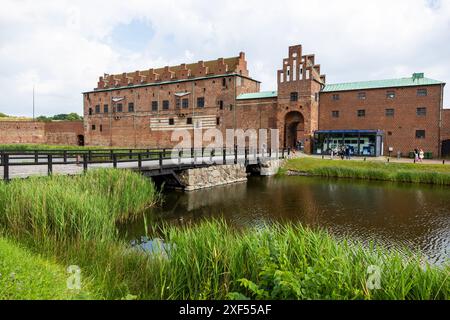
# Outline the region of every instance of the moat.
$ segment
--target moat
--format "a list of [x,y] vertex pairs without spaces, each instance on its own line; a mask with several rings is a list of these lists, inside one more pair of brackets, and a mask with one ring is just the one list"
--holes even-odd
[[[338,238],[344,236],[367,243],[373,241],[386,247],[396,247],[405,246],[414,250],[420,250],[431,262],[439,264],[450,259],[450,189],[446,187],[368,181],[344,180],[303,177],[277,177],[269,178],[251,177],[248,182],[185,193],[177,191],[164,191],[164,204],[148,212],[146,220],[147,225],[163,222],[178,225],[196,223],[204,219],[223,218],[237,228],[252,226],[258,227],[271,222],[299,222],[307,226],[325,228]],[[146,247],[151,247],[151,241],[147,241],[144,218],[127,226],[126,231],[128,240]]]

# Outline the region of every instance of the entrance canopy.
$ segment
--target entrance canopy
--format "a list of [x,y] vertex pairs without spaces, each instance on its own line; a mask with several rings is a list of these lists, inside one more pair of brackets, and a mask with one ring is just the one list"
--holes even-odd
[[328,155],[332,152],[336,153],[341,150],[348,149],[351,155],[360,156],[379,156],[383,155],[383,131],[379,130],[322,130],[314,132],[314,145],[313,150],[314,154],[324,155]]

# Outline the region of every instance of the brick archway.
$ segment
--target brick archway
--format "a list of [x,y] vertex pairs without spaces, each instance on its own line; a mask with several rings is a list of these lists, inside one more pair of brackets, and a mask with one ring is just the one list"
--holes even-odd
[[295,148],[297,141],[301,142],[303,146],[305,145],[304,134],[304,128],[305,124],[304,117],[301,112],[297,111],[291,111],[286,114],[284,118],[284,147],[289,148]]

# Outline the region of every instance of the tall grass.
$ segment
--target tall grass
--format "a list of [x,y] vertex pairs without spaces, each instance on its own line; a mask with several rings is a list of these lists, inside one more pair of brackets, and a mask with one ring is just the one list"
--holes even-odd
[[414,183],[422,183],[442,185],[450,185],[450,166],[446,165],[437,165],[394,163],[388,163],[377,161],[351,161],[308,159],[306,158],[289,160],[279,174],[285,174],[288,170],[301,172],[317,176],[361,179],[390,181]]
[[67,239],[78,239],[83,240],[96,239],[102,241],[116,239],[117,233],[116,223],[126,220],[132,219],[148,207],[154,205],[159,196],[152,182],[136,173],[124,170],[100,169],[90,171],[83,175],[70,177],[57,175],[46,178],[30,178],[26,180],[14,180],[7,184],[0,182],[0,225],[7,229],[9,234],[16,236],[27,234],[37,238],[44,237],[53,237],[60,240]]
[[[12,181],[8,184],[0,183],[0,228],[3,236],[14,239],[28,248],[30,257],[42,256],[48,261],[55,261],[61,266],[78,265],[86,277],[90,288],[94,287],[95,298],[120,299],[134,297],[142,299],[229,299],[235,298],[272,299],[450,299],[449,268],[448,263],[440,267],[429,265],[419,256],[409,252],[400,253],[346,241],[338,241],[324,231],[312,230],[293,224],[283,225],[275,224],[256,229],[235,230],[222,221],[204,222],[194,226],[176,227],[167,225],[153,231],[154,235],[163,238],[165,245],[149,253],[132,247],[118,236],[117,223],[132,219],[158,200],[158,194],[151,182],[134,172],[107,169],[89,172],[83,176],[39,178]],[[367,287],[368,268],[371,264],[381,268],[381,289],[373,290]],[[22,258],[10,254],[0,255],[7,265]],[[4,292],[3,296],[19,297],[15,292]],[[50,284],[56,286],[60,292],[60,283]],[[29,268],[25,268],[25,274],[33,271]],[[0,258],[0,268],[4,265]]]
[[[65,247],[60,245],[53,246],[49,243],[39,249],[47,255],[57,255],[62,263],[76,263],[88,274],[92,274],[103,297],[109,299],[120,299],[131,295],[141,299],[232,299],[236,298],[267,299],[450,299],[450,268],[448,264],[440,267],[428,265],[424,260],[410,252],[387,251],[373,246],[365,247],[357,243],[336,240],[326,232],[308,229],[298,225],[268,225],[262,229],[235,230],[222,221],[212,221],[182,228],[167,226],[162,229],[160,235],[167,245],[148,254],[138,249],[132,249],[122,242],[107,243],[83,242],[76,246]],[[380,267],[381,288],[372,290],[366,285],[370,275],[369,266]]]

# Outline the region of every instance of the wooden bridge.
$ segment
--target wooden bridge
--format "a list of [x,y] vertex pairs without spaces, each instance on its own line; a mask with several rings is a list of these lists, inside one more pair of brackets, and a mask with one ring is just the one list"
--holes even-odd
[[70,175],[82,173],[90,169],[101,168],[119,168],[136,170],[148,176],[159,176],[172,175],[183,170],[222,164],[243,164],[247,166],[258,165],[267,160],[283,159],[290,154],[290,149],[272,150],[261,150],[245,148],[235,148],[211,149],[204,148],[198,149],[171,149],[167,148],[153,149],[106,149],[88,150],[84,149],[72,150],[0,150],[0,166],[3,170],[3,176],[0,170],[0,179],[8,181],[14,178],[26,178],[32,176],[42,176],[56,174],[65,174]]

